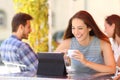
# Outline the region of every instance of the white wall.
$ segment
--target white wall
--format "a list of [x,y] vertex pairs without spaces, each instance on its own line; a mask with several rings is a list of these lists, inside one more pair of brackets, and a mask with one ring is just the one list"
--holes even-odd
[[87,0],[88,2],[87,1],[88,6],[87,4],[87,9],[92,15],[96,21],[102,31],[104,31],[104,21],[105,17],[112,14],[116,14],[120,15],[120,0]]
[[0,40],[5,39],[11,34],[11,21],[13,16],[15,12],[13,7],[13,3],[12,0],[0,0],[0,10],[3,10],[6,14],[6,26],[3,27],[5,28],[0,28]]
[[52,24],[53,29],[52,29],[54,34],[55,31],[64,30],[65,30],[67,26],[68,22],[68,21],[73,14],[80,10],[87,10],[93,17],[99,26],[102,31],[104,31],[104,20],[106,16],[114,13],[115,14],[119,14],[120,16],[120,0],[51,0],[52,2],[52,10],[54,15],[52,16],[54,16],[52,22],[53,26]]
[[77,11],[81,9],[84,9],[84,1],[82,0],[75,0],[77,1],[73,0],[49,0],[51,1],[52,15],[53,19],[52,17],[52,26],[53,30],[52,28],[53,33],[57,31],[63,30],[66,29],[68,22],[71,16]]

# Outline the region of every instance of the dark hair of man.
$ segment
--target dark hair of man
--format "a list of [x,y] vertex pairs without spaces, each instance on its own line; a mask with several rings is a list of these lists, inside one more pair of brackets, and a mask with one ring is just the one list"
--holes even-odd
[[21,13],[18,13],[13,17],[12,22],[12,32],[16,32],[18,29],[19,25],[21,25],[25,26],[27,21],[28,20],[32,20],[33,19],[32,16],[28,15],[30,14],[23,13],[19,12]]
[[102,32],[99,28],[98,26],[91,15],[86,11],[80,11],[76,13],[69,21],[68,26],[65,33],[64,34],[64,38],[62,39],[66,39],[74,37],[74,35],[72,33],[72,21],[75,17],[76,18],[83,20],[83,21],[87,26],[88,27],[92,29],[89,34],[91,36],[95,36],[105,41],[109,42],[109,41],[108,37],[104,34]]
[[115,34],[117,34],[120,38],[120,16],[116,15],[117,14],[113,14],[111,15],[106,17],[105,21],[111,26],[113,24],[115,24],[115,27],[113,35],[113,39],[115,39]]

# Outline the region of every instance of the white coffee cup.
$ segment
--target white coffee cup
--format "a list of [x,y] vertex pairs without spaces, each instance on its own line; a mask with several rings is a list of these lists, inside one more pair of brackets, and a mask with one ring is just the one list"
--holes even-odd
[[72,54],[73,55],[75,50],[68,50],[68,52],[67,57],[68,55],[71,59],[72,58]]

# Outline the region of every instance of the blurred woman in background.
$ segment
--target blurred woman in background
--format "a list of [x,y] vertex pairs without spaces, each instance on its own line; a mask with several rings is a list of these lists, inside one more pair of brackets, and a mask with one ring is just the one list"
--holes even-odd
[[110,39],[112,46],[113,52],[114,50],[114,55],[116,62],[117,66],[119,66],[120,68],[120,16],[115,14],[113,14],[111,15],[106,17],[104,25],[105,27],[105,31],[107,35]]

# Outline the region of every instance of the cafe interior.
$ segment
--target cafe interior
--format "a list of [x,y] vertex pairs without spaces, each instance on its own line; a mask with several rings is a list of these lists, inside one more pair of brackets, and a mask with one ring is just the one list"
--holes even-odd
[[27,67],[24,65],[18,64],[14,64],[10,62],[3,62],[0,56],[0,80],[50,80],[120,80],[120,67],[116,66],[116,72],[112,74],[110,73],[103,73],[99,72],[95,73],[90,72],[88,73],[82,73],[78,74],[74,73],[74,69],[71,68],[71,65],[66,63],[65,60],[63,52],[55,52],[55,51],[58,46],[63,40],[64,33],[68,25],[68,22],[71,17],[77,12],[81,10],[83,10],[87,11],[91,14],[98,25],[100,30],[104,33],[105,27],[104,28],[104,23],[106,16],[113,14],[115,14],[120,15],[120,0],[6,0],[0,0],[0,33],[1,31],[0,38],[0,44],[11,35],[11,22],[14,15],[18,12],[24,12],[30,14],[35,19],[31,23],[32,32],[30,34],[28,40],[23,39],[22,41],[29,44],[32,48],[35,53],[38,54],[38,62],[39,60],[38,67],[36,75],[31,72],[21,72],[20,67],[19,69],[20,66]]

